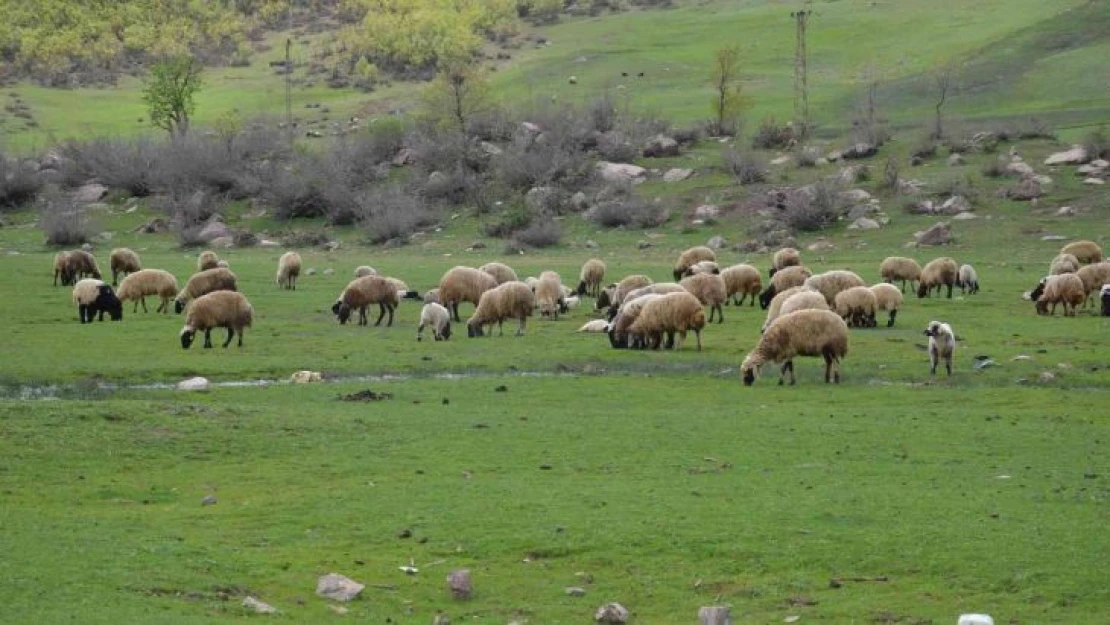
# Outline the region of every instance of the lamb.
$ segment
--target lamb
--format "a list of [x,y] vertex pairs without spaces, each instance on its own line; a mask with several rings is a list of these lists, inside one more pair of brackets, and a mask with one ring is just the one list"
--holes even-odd
[[785,267],[775,272],[768,287],[760,294],[759,299],[761,308],[766,309],[777,294],[790,288],[803,285],[807,279],[812,276],[812,272],[806,267],[799,265]]
[[219,258],[215,252],[209,250],[199,253],[197,260],[197,271],[201,272],[212,269],[218,268]]
[[586,261],[583,265],[580,271],[580,280],[577,290],[577,295],[581,296],[588,295],[595,298],[599,297],[606,270],[606,264],[600,259],[594,258]]
[[479,270],[487,273],[493,277],[498,285],[505,283],[505,282],[518,281],[517,273],[512,268],[505,264],[497,262],[490,262],[480,267]]
[[224,290],[212,292],[197,298],[189,305],[184,326],[180,333],[182,349],[189,349],[198,331],[204,331],[204,348],[212,348],[211,329],[225,327],[229,333],[222,347],[227,348],[236,334],[238,334],[238,347],[242,347],[245,328],[251,327],[253,319],[253,309],[246,297],[237,292]]
[[62,286],[69,286],[73,281],[73,277],[71,273],[70,253],[66,251],[59,251],[54,258],[54,277],[53,286],[57,286],[60,279]]
[[953,290],[958,274],[958,265],[954,259],[947,257],[939,257],[926,264],[922,271],[917,293],[918,298],[923,298],[930,295],[933,289],[937,290],[938,296],[942,287],[947,286],[947,298],[951,299]]
[[128,274],[139,271],[141,267],[139,256],[135,252],[128,248],[116,248],[111,251],[110,256],[110,265],[113,277],[113,286],[118,286],[119,275]]
[[122,304],[110,286],[98,279],[92,278],[86,278],[77,282],[72,293],[72,301],[78,308],[79,319],[82,324],[91,323],[96,316],[101,322],[106,311],[114,322],[122,319]]
[[1078,258],[1071,254],[1061,253],[1052,259],[1049,270],[1049,275],[1058,275],[1077,272],[1080,265]]
[[535,305],[535,296],[530,288],[523,282],[508,282],[486,291],[482,295],[473,315],[467,322],[468,337],[483,337],[483,326],[498,323],[499,335],[503,335],[503,321],[507,319],[517,319],[519,324],[516,336],[524,335],[527,317],[532,316]]
[[212,292],[220,290],[237,291],[237,276],[227,268],[216,268],[199,272],[190,277],[185,286],[178,294],[175,300],[175,312],[179,314],[183,311],[189,301]]
[[559,276],[555,272],[545,271],[541,275],[538,283],[535,288],[534,295],[535,304],[538,308],[542,317],[549,317],[557,321],[560,310],[563,308],[563,300]]
[[[659,348],[663,342],[663,336],[666,335],[666,347],[680,348],[690,330],[695,332],[698,352],[702,349],[700,334],[706,323],[705,313],[699,300],[690,293],[670,293],[647,302],[643,307],[639,315],[629,328],[628,332],[631,338],[655,349]],[[675,341],[676,332],[680,338],[676,345]]]
[[[1063,304],[1064,316],[1075,316],[1078,308],[1086,299],[1086,293],[1082,280],[1074,273],[1045,277],[1031,294],[1031,298],[1035,300],[1036,311],[1040,315],[1054,315],[1057,304]],[[1048,307],[1050,303],[1052,305],[1051,312]]]
[[1102,248],[1097,244],[1091,241],[1083,240],[1070,243],[1064,246],[1059,253],[1064,254],[1070,254],[1076,257],[1082,264],[1088,264],[1102,262],[1105,258]]
[[586,323],[575,332],[582,333],[604,333],[608,331],[610,326],[609,322],[603,319],[595,319]]
[[705,246],[696,246],[686,250],[680,254],[674,265],[673,272],[674,281],[678,282],[685,273],[688,268],[697,263],[703,261],[717,261],[715,251]]
[[928,351],[930,360],[930,374],[935,375],[937,366],[940,359],[944,359],[947,375],[951,376],[952,370],[952,361],[956,347],[956,338],[954,332],[949,324],[936,321],[931,321],[927,326],[924,334],[929,337]]
[[720,274],[719,264],[714,261],[701,261],[687,268],[683,275],[686,277],[703,273]]
[[849,331],[847,325],[840,316],[830,310],[799,310],[777,318],[766,329],[756,346],[746,357],[741,366],[741,376],[744,384],[749,386],[754,383],[758,369],[766,362],[782,362],[779,384],[784,384],[786,374],[790,373],[790,385],[796,384],[793,361],[796,356],[822,356],[826,362],[825,383],[840,383],[839,361],[848,355],[849,348]]
[[440,303],[439,294],[439,288],[434,288],[427,291],[424,296],[423,301],[424,304],[436,303],[438,304]]
[[1099,291],[1102,285],[1110,282],[1110,262],[1104,261],[1096,263],[1089,264],[1080,268],[1076,273],[1083,283],[1087,298],[1084,302],[1084,309],[1088,306],[1090,298]]
[[395,285],[387,279],[380,276],[367,276],[351,280],[334,303],[331,309],[343,326],[349,319],[353,310],[358,310],[359,314],[358,325],[367,325],[368,321],[366,313],[368,306],[375,303],[379,305],[379,316],[374,325],[378,327],[388,311],[389,317],[387,328],[392,325],[395,310],[398,304],[398,291]]
[[354,278],[364,277],[368,275],[378,275],[377,270],[370,266],[363,265],[356,268],[354,272]]
[[776,273],[789,266],[797,266],[801,265],[801,259],[799,251],[794,248],[787,247],[779,250],[775,253],[772,259],[772,266],[769,270],[769,277],[773,278]]
[[1103,317],[1110,317],[1110,284],[1106,284],[1101,287],[1100,296],[1102,306],[1101,313]]
[[74,281],[78,279],[88,277],[99,280],[102,276],[95,258],[91,253],[80,250],[72,250],[67,253],[67,262],[69,270],[70,279]]
[[709,273],[699,273],[681,280],[680,285],[692,294],[705,306],[709,307],[710,312],[708,321],[712,323],[715,311],[717,313],[718,323],[723,323],[723,305],[727,298],[727,289],[724,281],[720,275]]
[[[722,270],[720,274],[725,283],[727,297],[731,299],[733,304],[739,306],[743,304],[745,298],[750,296],[750,305],[754,306],[757,298],[762,288],[762,283],[759,271],[753,266],[746,264],[737,264]],[[739,294],[739,301],[735,298]]]
[[896,281],[901,281],[901,292],[906,292],[906,283],[910,282],[911,293],[915,287],[914,283],[920,280],[921,272],[921,268],[917,261],[912,258],[892,256],[884,259],[880,266],[880,274],[883,281],[889,283],[893,283]]
[[956,285],[961,289],[961,293],[967,293],[974,294],[979,291],[979,283],[977,273],[973,266],[965,264],[960,266],[957,274]]
[[454,321],[460,321],[458,307],[461,302],[468,302],[477,306],[483,293],[498,286],[495,279],[487,273],[470,267],[456,266],[446,272],[439,283],[439,290],[440,302],[452,312]]
[[301,272],[302,262],[301,257],[296,251],[289,251],[280,256],[276,278],[276,282],[279,288],[290,290],[296,290],[296,280]]
[[617,349],[632,347],[640,348],[644,346],[640,340],[630,341],[629,330],[642,311],[643,307],[649,302],[661,298],[663,294],[648,293],[637,297],[630,297],[621,305],[619,310],[608,325],[607,330],[611,346]]
[[835,299],[837,294],[850,288],[866,286],[866,284],[858,274],[845,270],[832,270],[806,279],[804,284],[821,292],[830,308],[835,309]]
[[847,322],[850,327],[874,327],[875,323],[877,304],[877,299],[871,289],[865,286],[856,286],[840,292],[835,296],[835,311]]
[[451,333],[451,320],[449,311],[444,307],[437,303],[427,303],[422,309],[417,334],[417,342],[421,341],[423,333],[425,327],[431,327],[433,334],[434,341],[449,340]]
[[133,312],[137,313],[137,310],[141,302],[144,312],[148,311],[145,301],[145,296],[159,296],[161,303],[155,312],[168,313],[170,308],[170,303],[178,292],[178,284],[176,278],[168,272],[157,269],[143,269],[131,274],[124,278],[119,287],[117,294],[121,301],[134,301]]
[[884,282],[872,286],[871,289],[876,298],[876,310],[889,312],[887,327],[893,327],[897,313],[903,303],[903,295],[897,288],[890,284]]
[[781,316],[799,310],[813,309],[818,310],[830,310],[822,294],[814,290],[804,288],[794,293],[782,301],[778,316]]

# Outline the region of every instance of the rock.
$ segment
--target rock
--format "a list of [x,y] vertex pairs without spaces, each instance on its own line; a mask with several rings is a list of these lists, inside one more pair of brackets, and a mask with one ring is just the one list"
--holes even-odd
[[602,179],[608,182],[618,183],[629,182],[633,184],[638,184],[646,180],[647,172],[644,168],[634,165],[599,161],[597,165],[598,172]]
[[959,617],[957,625],[994,625],[994,622],[991,616],[984,614],[963,614]]
[[731,625],[731,621],[730,608],[722,606],[707,606],[699,608],[698,616],[700,625]]
[[530,122],[526,121],[521,123],[521,129],[526,132],[530,134],[537,135],[543,131],[537,124]]
[[571,75],[568,79],[568,83],[572,85],[576,85],[578,81],[577,76]]
[[965,165],[966,161],[962,155],[958,153],[954,153],[949,155],[948,161],[948,165],[952,167],[961,166]]
[[1027,178],[1020,181],[1015,185],[1005,188],[999,190],[998,195],[1002,197],[1016,201],[1030,201],[1038,198],[1042,196],[1043,192],[1040,186],[1036,181]]
[[679,182],[687,179],[693,175],[693,169],[672,168],[665,172],[663,176],[663,181],[669,183]]
[[549,213],[554,211],[558,206],[558,191],[553,187],[541,186],[532,188],[525,194],[525,206],[534,214]]
[[842,160],[843,156],[842,152],[838,150],[834,150],[829,152],[825,155],[825,159],[829,162],[837,162]]
[[637,248],[641,250],[647,249],[653,247],[653,244],[649,242],[644,240],[640,240],[637,244]]
[[1032,361],[1033,357],[1025,354],[1021,354],[1011,358],[1011,361]]
[[434,171],[429,174],[427,181],[428,186],[434,186],[441,185],[445,183],[447,179],[446,175],[439,171]]
[[943,222],[939,222],[927,230],[915,235],[917,245],[929,246],[946,245],[950,242],[950,229],[947,223]]
[[910,159],[909,163],[911,167],[918,167],[924,164],[924,160],[921,156],[917,155],[913,155]]
[[599,623],[616,624],[622,624],[627,622],[629,617],[629,612],[625,607],[618,603],[609,603],[598,608],[595,614],[595,621]]
[[153,234],[165,232],[169,230],[169,226],[165,219],[158,217],[152,218],[146,223],[136,228],[135,232],[149,234]]
[[589,203],[586,195],[583,191],[579,191],[572,195],[570,201],[571,207],[575,210],[580,212],[589,208]]
[[323,271],[323,275],[328,276],[333,275],[336,271],[332,268],[328,268]]
[[218,500],[216,496],[209,494],[202,498],[201,503],[202,506],[209,506],[217,504]]
[[1074,145],[1068,150],[1051,154],[1043,163],[1050,166],[1059,165],[1077,165],[1085,163],[1090,159],[1085,148],[1080,145]]
[[926,183],[916,180],[898,180],[899,192],[904,195],[912,195],[920,193],[924,187]]
[[819,240],[806,247],[807,250],[816,252],[829,251],[835,249],[835,245],[830,242],[826,240]]
[[1045,235],[1041,237],[1041,241],[1061,241],[1068,240],[1068,237],[1061,235],[1055,235],[1049,234],[1051,235]]
[[468,599],[472,593],[472,584],[469,570],[465,569],[460,569],[450,573],[447,577],[448,588],[452,594],[457,599]]
[[103,185],[96,183],[87,183],[74,191],[72,197],[74,202],[85,204],[98,202],[104,198],[108,193],[108,188]]
[[1015,162],[1011,162],[1007,164],[1005,169],[1007,173],[1023,176],[1033,175],[1034,171],[1032,167],[1026,163],[1019,161]]
[[316,275],[317,271],[315,268],[308,268],[305,272],[306,277],[307,276],[312,276]]
[[478,250],[487,248],[486,243],[480,241],[476,241],[470,245],[467,249],[470,250]]
[[414,161],[414,154],[412,150],[408,148],[403,148],[398,151],[391,161],[391,165],[395,167],[401,167],[405,165],[410,164]]
[[302,371],[298,371],[292,374],[290,380],[294,384],[304,384],[322,381],[322,373],[313,371],[303,370]]
[[1028,177],[1028,179],[1042,186],[1049,185],[1053,183],[1053,179],[1046,175],[1033,175]]
[[580,597],[585,596],[586,592],[585,588],[577,587],[567,587],[564,592],[567,596],[576,597]]
[[600,247],[598,243],[592,240],[585,240],[584,246],[588,249],[592,249],[596,250]]
[[82,243],[81,249],[86,252],[93,252],[94,248],[92,244],[88,243],[84,243],[83,245]]
[[719,207],[715,205],[700,205],[694,209],[693,215],[695,219],[700,219],[704,220],[709,219],[718,219],[720,212]]
[[221,219],[214,215],[207,222],[201,230],[196,234],[195,238],[199,241],[206,243],[210,243],[214,240],[226,237],[233,243],[233,234],[226,224],[223,223]]
[[447,615],[443,614],[437,614],[433,620],[432,625],[451,625],[451,620]]
[[978,360],[973,366],[974,371],[978,371],[997,366],[996,362],[988,358],[984,358],[986,359]]
[[206,378],[198,376],[181,381],[176,386],[177,390],[198,391],[208,390],[210,383]]
[[712,237],[707,241],[706,246],[714,250],[718,250],[724,248],[727,244],[726,240],[720,235],[717,235]]
[[1072,216],[1076,216],[1076,211],[1073,207],[1067,206],[1063,206],[1057,210],[1055,214],[1062,217]]
[[848,160],[857,159],[868,158],[877,154],[878,150],[874,145],[860,142],[853,145],[841,152],[841,158]]
[[234,239],[228,235],[211,239],[208,243],[208,247],[219,249],[231,249],[234,245]]
[[496,156],[502,154],[503,150],[499,147],[491,143],[486,141],[482,141],[479,145],[482,151],[486,154],[490,156]]
[[680,155],[680,150],[678,142],[674,139],[661,134],[657,134],[649,139],[645,145],[642,152],[643,156],[647,158],[666,157],[675,157]]
[[776,157],[776,158],[770,161],[770,165],[775,166],[779,166],[787,164],[791,161],[791,156],[787,155]]
[[839,193],[839,197],[847,203],[858,204],[867,202],[872,199],[871,194],[864,190],[860,189],[854,189],[845,191]]
[[1105,184],[1105,180],[1098,178],[1094,177],[1090,177],[1083,180],[1083,183],[1089,185],[1095,185],[1100,186]]
[[1049,371],[1044,371],[1038,375],[1038,381],[1042,383],[1050,382],[1056,379],[1056,375]]
[[836,181],[841,184],[846,186],[855,184],[860,181],[866,174],[866,167],[862,165],[852,165],[841,168],[836,177]]
[[872,204],[863,204],[852,207],[846,215],[847,219],[853,221],[863,217],[869,217],[877,214],[882,211],[877,204]]
[[331,252],[335,251],[341,247],[341,243],[337,240],[329,241],[322,246],[325,251]]
[[971,212],[965,212],[967,211],[958,213],[951,218],[956,221],[973,220],[978,218],[977,215]]
[[333,573],[318,578],[316,591],[316,595],[333,600],[344,602],[348,602],[354,599],[364,590],[365,586],[349,578],[339,574]]
[[256,613],[263,614],[275,614],[279,611],[272,606],[259,600],[252,596],[248,596],[243,599],[242,604],[243,607]]
[[258,246],[262,247],[273,248],[281,247],[281,243],[276,241],[265,239],[260,239]]
[[970,203],[965,197],[957,195],[949,198],[934,211],[940,214],[952,215],[964,212],[968,212],[972,210]]
[[855,220],[852,224],[848,226],[848,229],[857,230],[873,230],[878,229],[881,227],[879,223],[869,218],[862,217]]

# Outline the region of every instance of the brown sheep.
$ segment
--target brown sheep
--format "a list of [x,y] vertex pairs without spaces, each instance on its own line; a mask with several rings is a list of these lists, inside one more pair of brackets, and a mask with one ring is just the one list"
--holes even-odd
[[95,258],[91,253],[80,250],[73,250],[68,252],[67,261],[69,269],[69,273],[72,280],[88,277],[99,280],[102,276]]
[[[762,282],[760,274],[756,268],[747,264],[738,264],[725,268],[720,274],[726,285],[726,294],[733,304],[739,306],[743,304],[745,298],[750,296],[750,305],[754,306],[762,287]],[[737,301],[736,295],[740,296]],[[726,304],[730,302],[726,299]]]
[[653,284],[652,280],[646,276],[638,274],[634,274],[625,277],[615,287],[612,297],[612,304],[619,306],[624,300],[628,293],[636,289],[644,287]]
[[542,317],[549,317],[557,321],[559,313],[563,306],[563,299],[560,280],[558,274],[554,272],[546,271],[541,274],[534,291],[534,301],[539,310]]
[[359,310],[359,325],[368,325],[367,309],[370,305],[375,303],[379,305],[379,316],[374,325],[378,327],[387,312],[389,316],[387,327],[392,325],[395,310],[399,302],[397,286],[382,276],[372,275],[354,279],[348,284],[332,306],[332,311],[343,326],[349,319],[352,311]]
[[[769,303],[767,307],[767,315],[760,331],[765,331],[770,324],[781,315],[781,308],[790,297],[800,292],[804,292],[819,293],[814,289],[802,285],[788,288],[776,294]],[[826,302],[826,309],[829,307]]]
[[478,269],[494,277],[497,285],[505,283],[519,280],[516,273],[512,268],[505,264],[497,262],[489,262]]
[[606,264],[602,260],[594,258],[586,261],[583,265],[580,271],[580,282],[577,289],[577,295],[581,296],[588,295],[595,298],[599,297],[606,270]]
[[867,285],[862,278],[853,272],[845,270],[833,270],[824,273],[812,276],[806,280],[804,284],[822,293],[830,309],[836,309],[836,294],[854,287],[862,287]]
[[766,309],[777,294],[790,288],[803,285],[807,279],[812,276],[812,272],[806,267],[799,265],[789,266],[775,272],[768,287],[760,294],[759,299],[761,308]]
[[787,247],[779,250],[775,253],[772,259],[772,266],[769,271],[769,277],[773,278],[776,273],[789,266],[797,266],[801,265],[801,259],[800,252],[794,248]]
[[800,290],[792,294],[782,301],[778,316],[785,315],[798,310],[814,309],[817,310],[829,310],[829,307],[823,296],[819,292],[801,286]]
[[1084,308],[1087,308],[1095,293],[1099,293],[1102,285],[1110,283],[1110,262],[1103,261],[1096,263],[1089,264],[1080,268],[1076,273],[1082,282],[1086,293],[1086,298],[1084,302]]
[[713,261],[700,261],[687,268],[683,275],[685,277],[703,273],[720,274],[720,268],[717,262]]
[[1070,254],[1076,257],[1081,264],[1088,264],[1102,262],[1105,258],[1102,248],[1097,244],[1091,241],[1082,240],[1070,243],[1064,246],[1059,253],[1064,254]]
[[[618,349],[627,347],[642,348],[645,346],[637,340],[629,342],[629,329],[638,317],[644,307],[648,302],[661,298],[663,294],[648,293],[634,297],[629,296],[609,324],[607,330],[612,348]],[[680,287],[680,291],[686,291]]]
[[917,261],[910,258],[893,256],[885,258],[880,265],[880,272],[883,282],[892,283],[896,281],[901,281],[901,292],[906,292],[906,282],[910,283],[911,293],[915,288],[914,283],[920,280],[921,272],[921,268]]
[[277,287],[290,290],[296,290],[296,281],[301,271],[302,263],[301,255],[294,251],[290,251],[285,253],[280,257],[276,277]]
[[220,260],[218,256],[215,252],[209,250],[199,253],[197,260],[197,271],[200,272],[212,269],[218,268]]
[[710,311],[708,321],[712,323],[715,311],[717,313],[718,323],[723,323],[723,305],[727,298],[727,289],[724,281],[720,275],[709,273],[699,273],[681,280],[680,285],[696,297],[703,306],[708,306]]
[[1071,254],[1062,253],[1054,257],[1050,263],[1049,275],[1058,275],[1077,272],[1080,265],[1078,258]]
[[892,327],[895,323],[896,316],[903,303],[903,296],[900,290],[892,285],[884,282],[872,286],[871,289],[876,299],[876,310],[881,311],[888,311],[889,315],[887,327]]
[[674,280],[678,282],[685,273],[687,269],[693,265],[702,261],[717,261],[715,251],[705,246],[696,246],[683,251],[674,264],[673,273]]
[[145,312],[149,311],[144,301],[146,296],[158,296],[161,302],[156,312],[169,313],[170,303],[178,292],[178,284],[176,278],[168,272],[157,269],[144,269],[131,274],[124,278],[118,290],[118,297],[123,301],[134,301],[133,312],[137,312],[140,302]]
[[110,263],[113,279],[113,286],[118,286],[118,282],[119,276],[139,271],[141,267],[139,256],[135,252],[128,248],[116,248],[111,251],[110,256]]
[[58,286],[59,280],[63,286],[70,286],[74,281],[71,271],[70,257],[70,253],[66,251],[59,251],[54,258],[54,277],[53,286]]
[[[689,293],[669,293],[646,303],[637,318],[629,328],[628,332],[633,338],[654,349],[658,349],[662,345],[665,334],[667,348],[680,348],[690,330],[695,332],[698,352],[702,349],[700,334],[706,323],[705,313],[699,300]],[[679,342],[675,343],[675,333],[679,334]]]
[[227,348],[234,337],[238,333],[238,346],[242,347],[245,328],[251,327],[253,319],[253,309],[247,299],[241,293],[230,291],[215,291],[195,299],[188,307],[185,324],[180,333],[182,349],[188,349],[194,341],[196,332],[203,331],[205,336],[203,348],[212,348],[210,333],[212,329],[222,327],[227,329],[228,335],[223,347]]
[[933,289],[937,289],[938,297],[942,287],[947,287],[947,298],[951,299],[954,286],[958,277],[958,264],[954,259],[947,257],[939,257],[926,264],[922,271],[917,293],[918,298],[923,298],[929,296]]
[[877,300],[873,291],[865,286],[855,286],[840,292],[835,297],[835,311],[847,322],[850,327],[874,327],[876,318]]
[[[1036,310],[1039,315],[1054,315],[1057,304],[1063,304],[1064,316],[1075,316],[1078,308],[1086,299],[1086,294],[1082,280],[1074,273],[1045,277],[1031,295],[1036,303]],[[1050,312],[1048,307],[1050,303],[1052,307]]]
[[196,273],[187,282],[184,288],[180,291],[175,299],[175,312],[179,314],[183,311],[189,301],[211,292],[222,290],[237,291],[237,276],[227,268],[215,268]]
[[477,306],[483,293],[498,286],[494,277],[487,273],[470,267],[456,266],[446,272],[439,283],[439,291],[440,303],[453,312],[453,320],[460,321],[458,307],[461,302],[468,302]]
[[472,338],[484,336],[483,327],[497,322],[499,335],[503,336],[503,321],[507,319],[518,319],[518,327],[516,336],[522,336],[525,330],[527,318],[532,316],[535,306],[535,296],[527,284],[520,282],[507,282],[483,293],[473,315],[467,322],[468,336]]
[[746,357],[741,366],[741,376],[745,385],[753,385],[757,371],[764,362],[782,362],[779,384],[784,384],[786,374],[789,373],[791,386],[796,383],[793,360],[797,356],[823,357],[826,363],[825,382],[840,383],[839,361],[848,355],[849,348],[849,331],[847,325],[839,315],[827,310],[800,310],[778,318],[767,327],[756,347]]

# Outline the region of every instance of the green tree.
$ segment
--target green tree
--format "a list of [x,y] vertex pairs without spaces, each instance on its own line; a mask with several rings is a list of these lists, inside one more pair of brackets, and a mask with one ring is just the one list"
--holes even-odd
[[713,117],[711,121],[713,135],[734,135],[739,124],[741,112],[746,105],[746,99],[743,94],[739,79],[740,56],[738,46],[719,48],[714,53],[711,81],[715,92],[711,105]]
[[446,65],[423,94],[424,114],[427,119],[440,126],[453,127],[465,135],[468,122],[474,115],[489,109],[490,103],[486,75],[476,65],[463,61],[457,61]]
[[155,63],[143,90],[143,99],[149,110],[149,119],[154,126],[164,129],[174,136],[184,136],[188,130],[191,116],[195,108],[194,96],[201,86],[201,66],[193,57],[181,56]]

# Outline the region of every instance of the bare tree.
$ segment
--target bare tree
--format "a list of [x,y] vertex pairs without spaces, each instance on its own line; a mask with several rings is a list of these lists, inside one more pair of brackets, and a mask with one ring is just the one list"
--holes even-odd
[[713,134],[722,135],[734,134],[737,129],[741,112],[746,103],[739,81],[740,56],[738,47],[731,46],[718,49],[714,52],[713,71],[711,77],[715,93],[712,103],[713,118],[711,123]]
[[944,138],[942,110],[947,101],[955,79],[955,69],[952,65],[947,65],[937,71],[933,78],[933,85],[936,93],[935,114],[935,120],[932,138],[939,139]]

